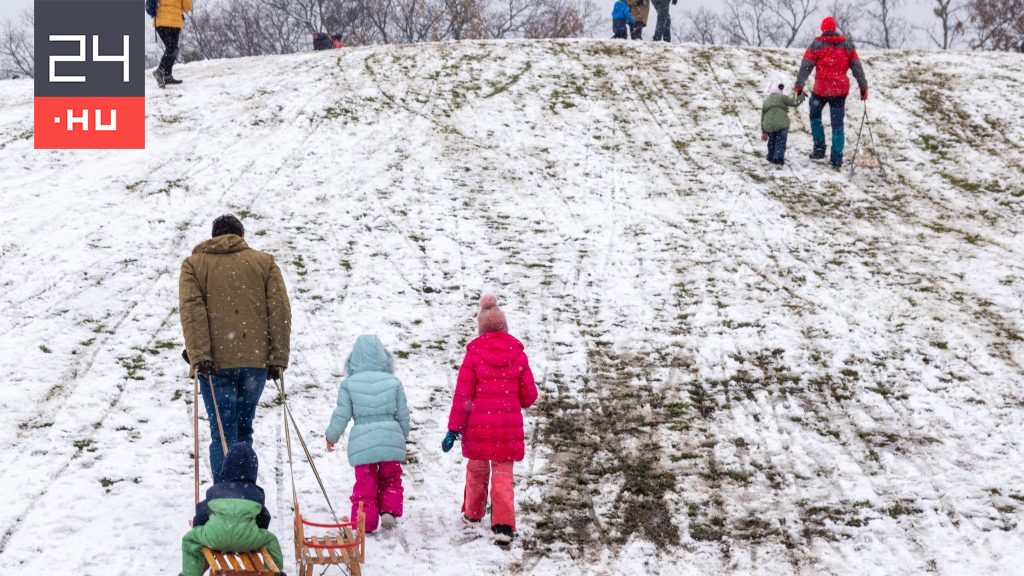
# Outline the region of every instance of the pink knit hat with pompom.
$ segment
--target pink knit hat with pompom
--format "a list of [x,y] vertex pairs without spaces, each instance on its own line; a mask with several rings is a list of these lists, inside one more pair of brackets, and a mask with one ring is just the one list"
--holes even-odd
[[477,316],[478,326],[478,335],[494,332],[508,332],[507,322],[505,316],[498,306],[496,296],[492,294],[484,294],[480,300],[480,311]]

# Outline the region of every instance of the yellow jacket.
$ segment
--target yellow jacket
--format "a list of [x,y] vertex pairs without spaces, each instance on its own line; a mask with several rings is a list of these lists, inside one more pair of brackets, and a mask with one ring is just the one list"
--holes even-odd
[[154,19],[154,27],[168,27],[181,29],[183,26],[183,12],[192,12],[192,0],[159,0],[157,13]]

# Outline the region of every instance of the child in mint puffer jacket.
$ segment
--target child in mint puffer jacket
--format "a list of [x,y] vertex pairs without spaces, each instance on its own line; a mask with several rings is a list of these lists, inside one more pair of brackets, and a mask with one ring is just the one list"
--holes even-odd
[[366,532],[373,532],[380,524],[390,529],[402,515],[403,503],[402,471],[401,464],[406,454],[405,445],[410,429],[410,416],[405,393],[402,384],[393,374],[393,358],[376,335],[363,335],[358,337],[351,353],[346,362],[346,378],[339,387],[337,404],[326,432],[327,450],[332,451],[347,427],[349,420],[355,421],[348,442],[348,462],[355,468],[356,482],[351,496],[352,508],[351,518],[356,518],[359,502],[363,502]]

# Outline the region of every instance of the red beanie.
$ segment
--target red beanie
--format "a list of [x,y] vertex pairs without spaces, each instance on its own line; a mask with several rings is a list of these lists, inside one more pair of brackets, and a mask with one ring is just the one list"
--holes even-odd
[[836,20],[831,16],[827,16],[829,17],[824,18],[821,24],[821,32],[835,32],[838,28]]
[[503,313],[497,305],[497,298],[492,294],[484,294],[480,300],[480,311],[477,318],[478,322],[478,334],[481,335],[492,332],[508,332],[507,322]]

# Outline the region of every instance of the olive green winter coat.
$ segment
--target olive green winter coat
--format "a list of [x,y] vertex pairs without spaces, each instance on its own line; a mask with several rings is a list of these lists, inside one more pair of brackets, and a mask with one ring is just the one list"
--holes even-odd
[[766,98],[762,108],[762,131],[766,133],[770,133],[790,128],[789,107],[798,107],[806,98],[806,94],[802,94],[798,97],[794,98],[780,93],[773,93]]
[[280,270],[271,255],[251,249],[240,235],[229,234],[215,237],[199,244],[182,264],[179,282],[179,311],[186,347],[192,367],[205,360],[212,360],[216,370],[231,368],[261,368],[273,365],[287,367],[289,356],[291,311],[286,289]]

